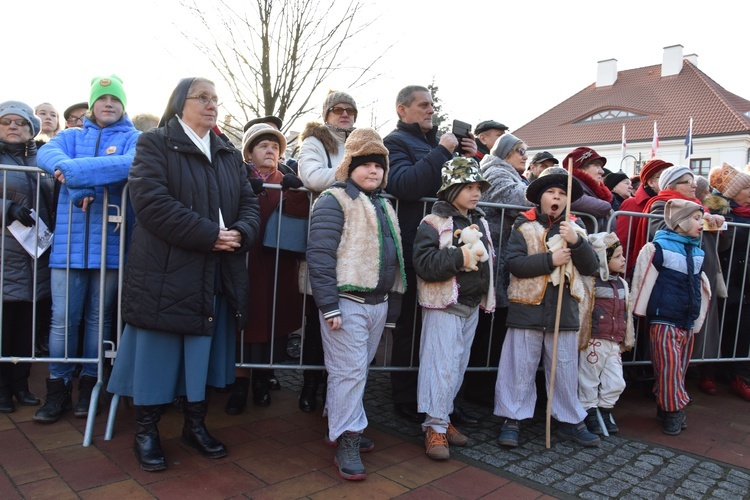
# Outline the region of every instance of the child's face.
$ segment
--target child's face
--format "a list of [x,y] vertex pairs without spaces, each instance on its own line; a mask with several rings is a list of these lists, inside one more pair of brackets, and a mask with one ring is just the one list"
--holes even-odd
[[358,166],[351,172],[350,177],[358,186],[367,191],[372,191],[378,188],[382,183],[384,173],[384,169],[380,164],[373,162],[368,162]]
[[624,255],[623,246],[618,246],[614,251],[612,256],[608,264],[610,274],[621,274],[625,272],[626,262]]
[[460,191],[452,203],[462,214],[467,215],[468,210],[475,209],[481,197],[481,185],[477,182],[471,182],[473,183],[466,184]]
[[558,187],[551,187],[542,194],[540,201],[540,208],[543,213],[555,218],[561,215],[566,208],[567,196],[566,191]]
[[681,226],[680,228],[678,225],[677,232],[695,238],[700,237],[703,229],[703,214],[700,210],[696,210],[691,216],[688,220],[690,224],[690,228],[688,231],[684,231]]

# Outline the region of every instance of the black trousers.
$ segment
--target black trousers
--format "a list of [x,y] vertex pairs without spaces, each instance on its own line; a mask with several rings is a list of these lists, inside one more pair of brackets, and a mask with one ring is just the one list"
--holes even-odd
[[[33,353],[32,336],[33,303],[24,301],[3,301],[2,330],[2,357],[12,356],[27,357]],[[28,389],[28,380],[32,363],[11,363],[2,362],[0,366],[0,391],[8,392]]]
[[[392,366],[418,366],[422,323],[421,308],[417,306],[416,276],[414,268],[406,267],[405,271],[407,282],[407,289],[402,300],[401,312],[393,332],[393,340],[391,362]],[[391,381],[393,402],[397,404],[417,404],[417,390],[418,372],[391,371]]]
[[[468,367],[483,367],[487,366],[497,368],[499,364],[500,355],[507,329],[506,324],[508,308],[497,308],[493,314],[488,314],[480,310],[479,315],[479,320],[469,359]],[[497,371],[479,372],[467,371],[464,377],[463,392],[465,396],[477,398],[493,398],[497,375]]]

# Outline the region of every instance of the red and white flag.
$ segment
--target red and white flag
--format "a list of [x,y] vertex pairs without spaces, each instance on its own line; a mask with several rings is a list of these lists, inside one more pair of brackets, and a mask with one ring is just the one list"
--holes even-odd
[[623,124],[622,129],[622,143],[621,158],[625,158],[627,152],[626,133],[626,129],[625,124]]
[[651,149],[651,158],[653,158],[657,156],[659,145],[659,138],[657,128],[657,123],[658,122],[654,121],[654,127],[652,144]]

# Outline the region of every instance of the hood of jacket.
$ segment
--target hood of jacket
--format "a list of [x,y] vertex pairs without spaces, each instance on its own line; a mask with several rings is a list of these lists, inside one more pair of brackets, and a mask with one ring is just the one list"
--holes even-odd
[[314,137],[320,141],[329,155],[333,156],[337,154],[339,149],[339,144],[345,142],[348,135],[351,131],[346,132],[342,129],[335,130],[327,124],[316,122],[308,122],[298,139],[298,143],[302,143],[307,137]]

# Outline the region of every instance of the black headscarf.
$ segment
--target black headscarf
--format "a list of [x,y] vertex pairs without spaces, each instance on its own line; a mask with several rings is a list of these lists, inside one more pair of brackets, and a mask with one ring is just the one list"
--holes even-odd
[[166,126],[167,123],[172,117],[177,116],[182,117],[182,111],[184,107],[189,89],[196,78],[194,77],[190,77],[181,79],[173,91],[170,97],[166,108],[159,122],[158,127]]

